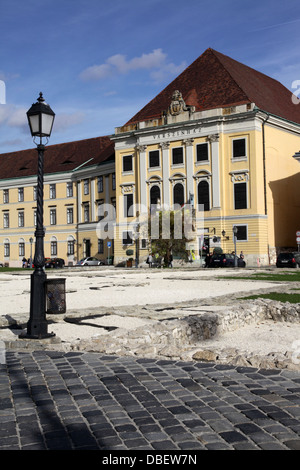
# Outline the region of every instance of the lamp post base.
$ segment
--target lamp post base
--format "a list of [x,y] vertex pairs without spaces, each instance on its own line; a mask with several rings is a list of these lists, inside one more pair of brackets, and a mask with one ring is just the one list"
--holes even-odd
[[27,332],[19,335],[19,339],[43,339],[51,337],[56,335],[53,333],[48,333],[48,324],[46,319],[45,304],[45,291],[46,275],[42,268],[37,268],[31,276],[31,287],[30,310],[30,316],[29,320],[27,324]]
[[18,336],[21,339],[44,339],[52,337],[56,336],[55,335],[55,333],[48,333],[37,335],[32,335],[26,332],[22,333]]

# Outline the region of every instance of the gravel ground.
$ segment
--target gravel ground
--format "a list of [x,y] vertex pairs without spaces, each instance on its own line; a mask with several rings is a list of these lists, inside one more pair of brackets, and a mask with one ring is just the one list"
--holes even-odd
[[[271,282],[265,282],[242,280],[220,279],[220,275],[232,276],[232,270],[174,270],[120,270],[105,267],[97,270],[73,271],[68,270],[47,272],[48,278],[66,277],[67,314],[78,313],[82,316],[86,312],[100,307],[124,309],[123,316],[111,314],[96,321],[84,320],[77,324],[59,321],[57,316],[54,324],[49,327],[62,341],[71,342],[77,339],[86,339],[109,333],[109,328],[99,328],[101,324],[107,327],[131,329],[154,322],[142,316],[143,307],[158,304],[173,306],[183,302],[186,306],[190,302],[199,301],[199,305],[207,303],[209,311],[221,310],[227,300],[239,293],[248,294],[259,289],[275,289],[278,285]],[[225,333],[206,342],[206,346],[217,348],[233,347],[239,349],[265,354],[275,351],[282,352],[291,349],[291,344],[300,339],[300,324],[266,322],[247,326],[234,331]],[[1,312],[2,327],[11,318],[25,322],[29,317],[30,275],[22,271],[20,274],[0,274]],[[16,331],[1,328],[0,339],[10,339],[16,335]],[[253,274],[253,270],[238,270],[239,275]],[[131,306],[131,312],[127,316],[126,312]]]

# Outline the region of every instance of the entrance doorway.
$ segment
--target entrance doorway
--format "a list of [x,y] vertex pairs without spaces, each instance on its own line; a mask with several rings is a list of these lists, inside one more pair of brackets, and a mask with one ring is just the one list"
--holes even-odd
[[90,257],[91,255],[91,244],[90,239],[86,239],[85,242],[85,255],[86,257]]

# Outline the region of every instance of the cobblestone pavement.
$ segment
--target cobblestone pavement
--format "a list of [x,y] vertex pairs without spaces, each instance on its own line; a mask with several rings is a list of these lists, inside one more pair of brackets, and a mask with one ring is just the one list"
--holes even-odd
[[6,352],[6,358],[0,366],[0,450],[34,449],[38,450],[77,449],[170,451],[182,452],[202,450],[300,450],[300,373],[286,370],[265,370],[208,363],[110,356],[96,353],[60,352],[52,351],[21,352],[12,350]]

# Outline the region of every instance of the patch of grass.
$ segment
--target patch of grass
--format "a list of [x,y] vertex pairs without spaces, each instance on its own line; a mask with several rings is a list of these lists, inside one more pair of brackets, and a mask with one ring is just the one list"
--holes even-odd
[[32,269],[30,268],[21,268],[15,267],[17,268],[7,267],[0,267],[0,273],[5,272],[11,272],[20,271],[24,271],[24,272],[28,270],[28,272],[32,271]]
[[300,271],[296,271],[298,272],[292,272],[270,273],[256,273],[252,275],[246,276],[234,276],[222,277],[225,279],[231,279],[252,280],[266,281],[293,282],[300,282]]
[[283,293],[271,292],[273,293],[258,294],[245,297],[239,298],[239,300],[252,300],[260,298],[270,299],[275,301],[279,301],[285,303],[285,302],[294,303],[300,303],[300,294],[295,294]]

